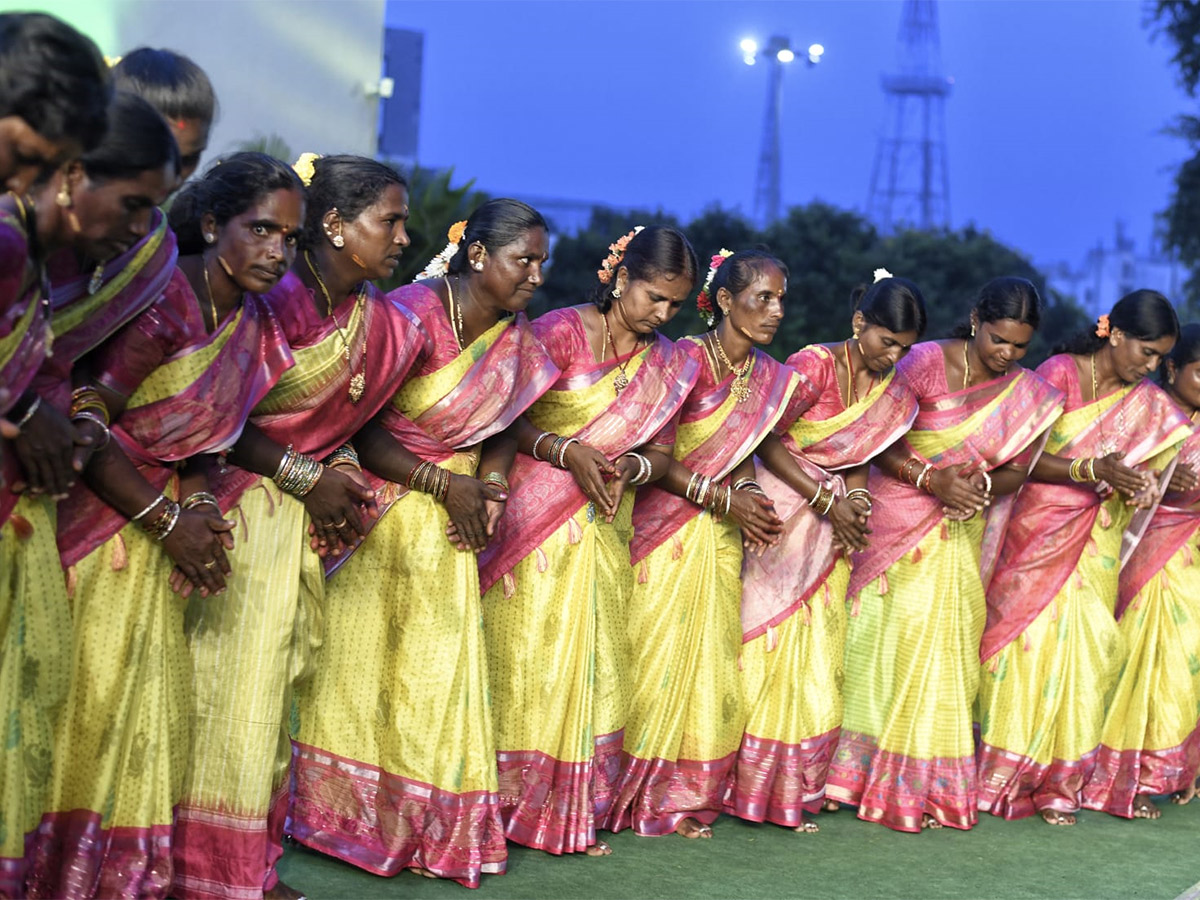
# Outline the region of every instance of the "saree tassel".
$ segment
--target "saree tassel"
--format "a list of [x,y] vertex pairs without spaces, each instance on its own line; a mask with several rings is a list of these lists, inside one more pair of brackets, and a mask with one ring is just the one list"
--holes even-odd
[[677,534],[672,535],[672,559],[677,560],[681,558],[683,551],[682,543]]
[[1170,591],[1170,580],[1167,572],[1165,569],[1160,571],[1160,581],[1163,591]]
[[806,602],[801,605],[801,620],[803,625],[807,626],[811,625],[812,619],[812,615],[811,608],[807,602]]
[[1194,565],[1194,556],[1190,544],[1185,543],[1182,548],[1182,556],[1184,565],[1189,567]]
[[579,543],[582,539],[582,531],[578,523],[571,517],[567,521],[568,531],[568,538],[569,544],[574,545]]
[[644,584],[648,582],[648,563],[646,559],[642,559],[638,566],[637,575],[637,584]]
[[514,576],[511,571],[506,573],[502,576],[503,590],[504,599],[510,599],[516,594],[516,582]]
[[889,584],[886,571],[879,576],[878,585],[878,591],[881,596],[886,596],[889,592]]
[[1098,518],[1101,528],[1106,529],[1110,528],[1113,522],[1112,517],[1105,505],[1101,505],[1099,511]]
[[915,565],[919,563],[923,555],[921,548],[918,546],[913,549],[911,553],[910,558],[911,563]]
[[999,660],[998,655],[994,655],[985,663],[986,670],[991,674],[995,674],[999,668]]
[[271,492],[265,483],[260,481],[260,484],[266,494],[269,503],[268,512],[268,516],[273,516],[276,508],[276,500],[271,496]]
[[34,534],[34,529],[29,520],[22,516],[14,514],[10,516],[9,522],[11,522],[15,536],[21,540],[27,540]]
[[744,671],[744,658],[743,654],[739,652],[737,659],[737,668],[739,672]]
[[1082,590],[1084,587],[1084,583],[1081,572],[1080,573],[1077,569],[1074,573],[1074,585],[1076,589]]
[[75,595],[77,584],[77,573],[75,565],[70,565],[66,571],[66,591],[68,599],[73,599]]
[[242,527],[242,540],[245,541],[249,539],[249,528],[248,521],[244,513],[244,511],[239,504],[236,511]]
[[832,599],[832,595],[827,581],[823,586],[824,602],[825,607],[827,608],[831,605]]
[[548,568],[548,560],[540,545],[535,551],[537,563],[536,562],[538,573],[544,573]]
[[112,571],[120,571],[126,568],[128,564],[128,554],[126,544],[122,535],[118,533],[113,539],[111,566]]
[[852,617],[856,617],[859,615],[861,608],[861,594],[856,594],[851,602],[849,614]]
[[1027,632],[1022,634],[1023,640],[1023,651],[1027,652],[1031,650],[1031,641],[1029,636]]
[[1089,556],[1094,557],[1098,555],[1098,547],[1093,538],[1089,538],[1085,546],[1086,551]]
[[1059,604],[1056,602],[1051,604],[1050,611],[1050,618],[1051,622],[1057,622],[1059,615]]
[[949,540],[949,530],[947,522],[943,521],[941,524],[940,533],[940,538],[944,541]]
[[776,628],[772,625],[768,625],[766,633],[767,640],[766,643],[766,652],[769,653],[774,651],[778,645],[778,634]]

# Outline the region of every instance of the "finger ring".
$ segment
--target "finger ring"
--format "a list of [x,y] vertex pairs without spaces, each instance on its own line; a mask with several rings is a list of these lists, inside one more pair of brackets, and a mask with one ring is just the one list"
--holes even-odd
[[204,564],[204,568],[209,569],[213,569],[216,565],[216,560],[210,560]]
[[347,524],[347,520],[344,516],[340,521],[331,525],[331,527],[336,528],[342,528]]

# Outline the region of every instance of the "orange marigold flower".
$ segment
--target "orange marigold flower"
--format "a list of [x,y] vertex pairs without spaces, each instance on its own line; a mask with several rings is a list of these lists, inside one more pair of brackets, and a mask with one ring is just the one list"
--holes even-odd
[[459,243],[464,235],[467,222],[463,220],[454,223],[449,229],[447,235],[449,241],[455,244]]

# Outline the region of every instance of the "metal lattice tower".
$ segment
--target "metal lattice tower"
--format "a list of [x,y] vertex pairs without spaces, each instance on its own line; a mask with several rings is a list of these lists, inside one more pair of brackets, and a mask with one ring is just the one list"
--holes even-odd
[[754,195],[754,218],[764,227],[779,219],[781,200],[780,122],[781,113],[783,64],[776,57],[777,49],[787,46],[786,39],[774,35],[770,40],[763,55],[768,71],[768,83],[767,100]]
[[890,131],[879,140],[872,173],[867,215],[885,234],[903,225],[927,230],[949,227],[950,215],[944,108],[954,80],[942,73],[936,0],[905,0],[899,32],[898,73],[882,76],[882,86],[888,98]]

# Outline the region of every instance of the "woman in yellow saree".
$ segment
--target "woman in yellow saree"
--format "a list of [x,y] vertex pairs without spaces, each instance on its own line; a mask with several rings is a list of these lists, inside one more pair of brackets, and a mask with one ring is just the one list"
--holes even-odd
[[1060,414],[1061,393],[1019,365],[1040,318],[1040,299],[1034,285],[1022,278],[999,278],[982,287],[961,338],[917,344],[897,368],[919,400],[918,414],[908,435],[878,458],[868,480],[875,506],[869,549],[855,555],[847,596],[851,611],[847,634],[842,731],[828,777],[827,797],[859,807],[857,817],[905,832],[944,826],[968,829],[976,822],[977,791],[972,730],[972,709],[978,685],[978,647],[985,616],[981,561],[984,550],[984,508],[993,496],[1013,493],[1025,478],[1024,455]]
[[[189,758],[190,665],[183,627],[184,599],[171,594],[172,569],[178,565],[204,594],[216,593],[227,570],[220,534],[232,527],[221,519],[203,473],[175,468],[195,455],[217,452],[234,444],[250,411],[292,361],[281,331],[261,297],[286,270],[303,216],[303,186],[288,166],[262,154],[235,154],[176,198],[170,215],[184,255],[161,299],[81,363],[86,386],[75,390],[75,405],[93,411],[98,398],[112,419],[112,441],[128,462],[101,448],[85,473],[91,490],[78,486],[61,506],[59,544],[73,600],[75,674],[58,732],[52,779],[52,809],[39,830],[30,893],[59,897],[123,896],[164,897],[171,884],[171,829]],[[219,269],[213,252],[203,258],[202,226],[217,236],[216,253],[231,263],[232,278]],[[245,227],[248,221],[271,234],[266,240]]]
[[633,491],[625,488],[666,474],[636,451],[654,442],[669,440],[669,427],[698,373],[693,357],[655,331],[676,313],[697,282],[698,263],[688,240],[675,229],[652,225],[617,240],[603,264],[594,304],[554,310],[532,324],[561,375],[517,424],[520,451],[511,474],[512,489],[496,534],[479,559],[502,810],[508,839],[556,854],[580,851],[602,856],[610,850],[595,837],[613,800],[630,691],[627,607],[634,580],[629,563]]
[[[451,232],[453,255],[438,277],[433,271],[390,295],[420,318],[432,340],[431,348],[375,421],[355,441],[379,499],[381,519],[347,561],[344,555],[327,583],[326,637],[314,678],[298,692],[299,728],[294,737],[294,769],[290,829],[295,840],[382,876],[413,868],[478,888],[482,873],[503,873],[507,856],[497,793],[496,760],[482,630],[477,552],[486,544],[490,517],[501,514],[514,447],[502,434],[559,375],[522,312],[539,283],[548,251],[548,230],[542,215],[520,201],[501,199],[487,202]],[[464,541],[446,541],[450,522]]]
[[[1123,548],[1116,617],[1128,654],[1104,720],[1095,770],[1084,788],[1083,806],[1123,817],[1157,818],[1161,812],[1149,801],[1152,795],[1171,794],[1173,802],[1188,803],[1195,794],[1200,765],[1200,595],[1200,568],[1196,567],[1197,531],[1200,527],[1200,492],[1197,488],[1200,465],[1200,432],[1194,427],[1172,461],[1160,460],[1172,466],[1167,492],[1153,510],[1137,513],[1137,518],[1149,514],[1148,527],[1138,536],[1136,525],[1130,529],[1136,545]],[[1194,424],[1200,405],[1200,324],[1184,325],[1177,343],[1163,362],[1165,389],[1176,405]]]
[[[924,332],[927,312],[917,286],[879,270],[875,284],[856,289],[851,339],[834,344],[808,346],[786,361],[814,386],[816,398],[806,410],[794,399],[776,427],[780,442],[766,441],[759,447],[758,480],[785,525],[780,542],[759,555],[747,554],[743,563],[741,679],[749,716],[726,801],[726,811],[752,821],[769,821],[801,831],[817,831],[819,826],[805,816],[821,810],[827,772],[840,733],[846,618],[844,599],[850,576],[849,552],[867,546],[860,535],[842,538],[841,524],[870,514],[873,505],[866,487],[868,462],[906,432],[917,412],[917,400],[894,367]],[[832,489],[837,498],[823,517],[793,475],[797,468],[818,484]]]
[[1179,331],[1176,315],[1167,299],[1152,291],[1137,291],[1122,298],[1097,327],[1039,366],[1038,372],[1066,396],[1065,413],[1053,428],[1031,478],[1015,501],[994,574],[987,588],[987,625],[980,654],[983,663],[979,699],[980,741],[978,752],[981,809],[1006,818],[1021,818],[1037,812],[1051,825],[1074,825],[1082,791],[1095,768],[1105,709],[1127,652],[1113,613],[1118,596],[1118,569],[1122,536],[1133,515],[1130,496],[1141,504],[1152,486],[1149,475],[1133,469],[1187,437],[1191,424],[1161,389],[1144,378],[1173,346]]
[[661,485],[641,493],[634,508],[632,558],[637,582],[630,602],[628,627],[634,658],[633,695],[623,749],[620,787],[606,826],[615,831],[630,827],[643,836],[678,832],[688,838],[711,837],[710,825],[720,813],[746,720],[738,675],[740,582],[743,540],[764,544],[775,538],[779,523],[762,493],[729,477],[740,465],[753,481],[751,454],[779,419],[802,378],[797,372],[774,361],[754,345],[770,343],[782,320],[787,271],[781,261],[759,250],[714,255],[700,304],[710,297],[721,321],[711,332],[681,341],[701,372],[681,411],[669,470]]

